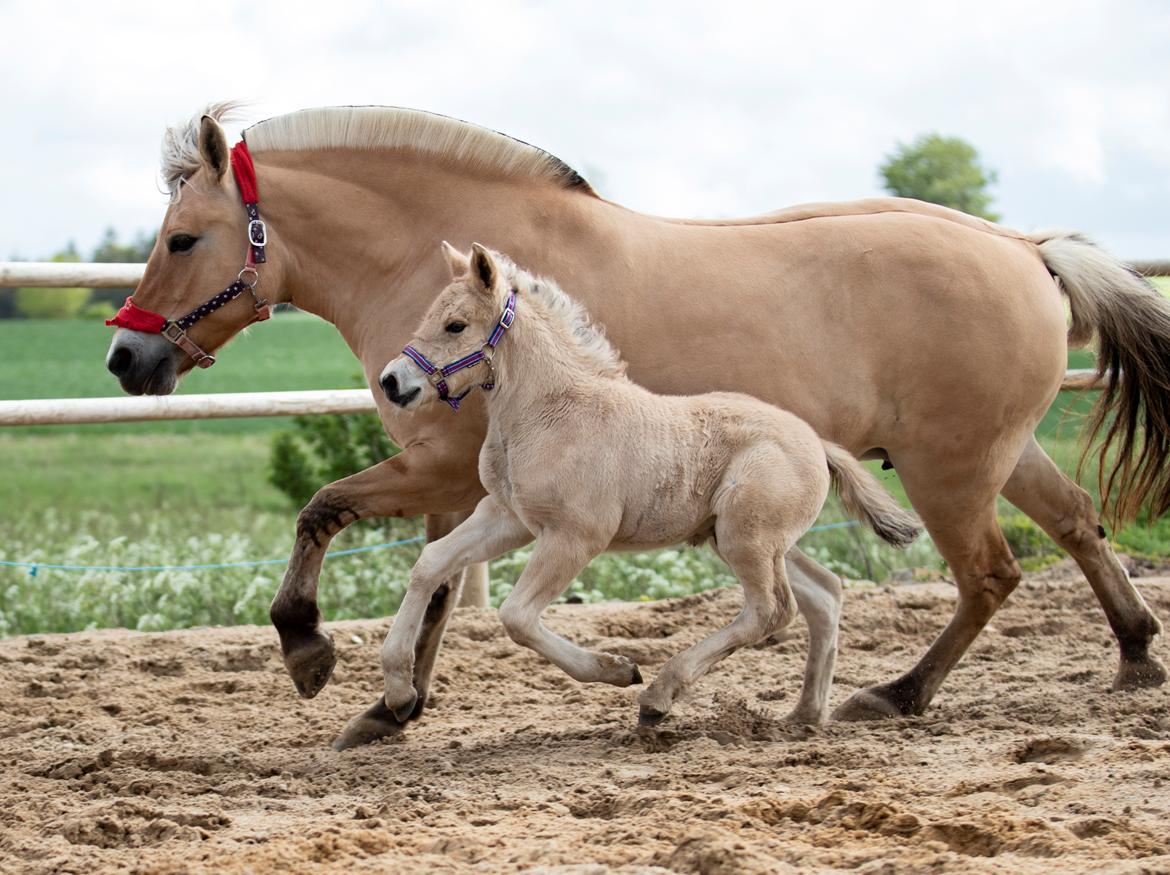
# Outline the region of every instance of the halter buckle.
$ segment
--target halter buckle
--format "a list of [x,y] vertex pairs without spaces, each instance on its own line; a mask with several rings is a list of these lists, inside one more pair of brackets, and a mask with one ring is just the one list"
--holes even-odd
[[266,247],[267,237],[266,225],[262,219],[252,219],[248,225],[247,233],[250,244],[255,247],[262,248]]
[[177,346],[185,352],[192,358],[196,366],[203,368],[210,368],[216,361],[214,356],[206,352],[196,344],[176,322],[168,322],[160,333],[163,337]]

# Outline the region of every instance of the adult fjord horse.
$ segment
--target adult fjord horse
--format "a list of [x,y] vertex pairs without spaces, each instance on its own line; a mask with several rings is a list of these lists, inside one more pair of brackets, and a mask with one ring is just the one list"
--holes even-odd
[[[1157,514],[1170,506],[1170,306],[1122,265],[1072,232],[1022,234],[934,205],[898,199],[805,205],[746,220],[680,221],[642,215],[603,200],[570,168],[542,151],[484,129],[421,112],[382,108],[329,108],[275,117],[246,130],[268,234],[259,292],[332,321],[363,365],[370,386],[401,349],[447,275],[436,241],[483,242],[560,281],[604,325],[636,381],[661,394],[744,391],[792,411],[858,456],[889,459],[955,578],[959,593],[954,617],[919,662],[900,678],[853,693],[834,716],[855,719],[921,713],[977,634],[1018,583],[1021,573],[996,522],[995,498],[1002,493],[1075,557],[1101,603],[1120,646],[1119,689],[1162,684],[1167,674],[1148,649],[1160,627],[1113,554],[1089,495],[1063,475],[1034,440],[1033,431],[1059,390],[1069,341],[1083,343],[1096,335],[1111,386],[1100,399],[1108,440],[1117,449],[1116,492],[1123,511],[1146,501]],[[426,514],[430,539],[448,532],[483,496],[475,464],[485,430],[482,399],[473,395],[458,416],[442,404],[414,416],[401,415],[375,391],[383,424],[403,453],[321,489],[298,517],[295,547],[271,612],[289,672],[303,697],[315,696],[327,681],[336,659],[316,605],[322,556],[336,532],[359,518]],[[166,135],[162,168],[173,197],[133,303],[170,320],[201,306],[236,276],[244,260],[249,222],[220,120],[228,108],[221,104]],[[155,332],[162,326],[128,319],[114,337],[106,363],[128,393],[168,394],[194,362],[192,354]],[[251,296],[242,294],[184,327],[190,344],[214,352],[255,318]],[[414,669],[421,713],[445,625],[460,588],[456,579],[438,590],[428,609]],[[337,739],[342,748],[401,730],[381,697]],[[798,573],[833,576],[810,561]]]

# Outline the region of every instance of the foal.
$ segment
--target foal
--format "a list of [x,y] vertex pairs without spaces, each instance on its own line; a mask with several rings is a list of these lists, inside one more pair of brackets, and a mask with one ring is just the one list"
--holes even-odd
[[[744,609],[729,625],[669,660],[639,699],[641,724],[664,720],[677,696],[722,658],[789,625],[798,606],[810,621],[810,648],[801,700],[790,718],[815,723],[825,719],[833,670],[841,593],[838,579],[810,576],[795,542],[814,523],[833,482],[846,508],[892,545],[905,546],[918,535],[918,525],[846,450],[822,440],[798,417],[745,395],[658,396],[628,380],[621,359],[581,307],[550,281],[532,276],[501,255],[474,244],[469,258],[443,243],[453,280],[429,309],[411,345],[382,371],[381,384],[390,402],[410,411],[441,400],[458,410],[460,400],[478,384],[487,391],[489,429],[478,460],[480,479],[489,493],[457,529],[426,546],[412,572],[409,588],[382,650],[386,705],[402,721],[417,707],[412,680],[415,645],[429,601],[438,587],[461,569],[538,540],[530,561],[499,613],[511,639],[538,652],[579,681],[626,686],[643,682],[638,667],[626,657],[583,649],[545,629],[539,617],[592,558],[603,552],[709,541],[743,584]],[[786,561],[807,573],[789,576]]]

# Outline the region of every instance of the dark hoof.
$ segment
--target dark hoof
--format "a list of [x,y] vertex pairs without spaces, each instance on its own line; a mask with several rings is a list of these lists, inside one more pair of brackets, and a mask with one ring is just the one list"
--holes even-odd
[[639,710],[638,722],[640,726],[656,726],[662,723],[668,715],[668,712],[642,706]]
[[632,679],[630,683],[632,685],[640,685],[644,683],[639,667],[635,664],[632,669]]
[[401,724],[406,722],[416,716],[418,709],[419,698],[416,692],[410,700],[390,709],[395,719]]
[[337,661],[331,637],[322,632],[316,632],[311,637],[302,639],[283,656],[286,668],[299,694],[304,698],[309,699],[315,697],[327,683],[331,676]]
[[373,742],[380,739],[396,735],[402,731],[403,725],[386,706],[384,701],[380,698],[373,705],[360,715],[352,719],[333,743],[333,749],[339,752]]
[[1143,659],[1130,660],[1122,659],[1113,686],[1113,691],[1125,691],[1162,686],[1167,681],[1167,672],[1164,666],[1155,658],[1147,656]]
[[858,690],[853,694],[833,712],[831,719],[842,721],[866,721],[902,717],[921,712],[909,704],[899,684],[895,683]]

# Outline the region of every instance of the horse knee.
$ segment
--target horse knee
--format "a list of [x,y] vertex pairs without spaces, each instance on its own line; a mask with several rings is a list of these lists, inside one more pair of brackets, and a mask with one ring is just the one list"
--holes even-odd
[[1009,553],[1007,558],[993,564],[981,572],[969,576],[959,581],[962,601],[966,603],[969,609],[973,608],[981,615],[989,617],[997,610],[1014,590],[1022,578],[1022,572],[1018,563]]
[[332,484],[320,489],[298,515],[296,525],[296,533],[298,541],[309,540],[319,547],[330,539],[342,529],[359,519],[360,515],[338,491]]

